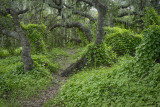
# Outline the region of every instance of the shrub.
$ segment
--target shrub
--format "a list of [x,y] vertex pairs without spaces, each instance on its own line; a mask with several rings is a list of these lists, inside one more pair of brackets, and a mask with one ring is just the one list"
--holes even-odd
[[118,55],[120,56],[125,54],[128,53],[132,55],[134,55],[136,48],[140,43],[141,41],[141,37],[142,39],[141,35],[134,34],[130,31],[126,29],[114,28],[109,28],[111,27],[107,28],[106,29],[107,36],[106,34],[105,39],[105,44],[106,42],[107,46],[111,46],[113,49],[117,54]]
[[8,49],[0,48],[0,58],[4,58],[12,55],[13,56],[17,56],[21,54],[22,48],[23,47],[19,47],[19,48],[14,49],[12,54],[10,53]]
[[10,55],[9,51],[6,49],[0,48],[0,58],[6,57]]
[[138,67],[140,71],[136,71],[140,74],[139,75],[146,73],[144,74],[149,73],[146,71],[149,71],[154,65],[157,59],[158,62],[160,58],[159,59],[160,55],[159,57],[160,51],[160,26],[156,25],[151,25],[150,27],[145,30],[144,31],[144,35],[142,41],[142,42],[137,48],[136,53],[137,69]]
[[146,10],[145,14],[142,19],[143,19],[144,24],[146,28],[148,28],[150,24],[151,25],[160,25],[160,17],[157,12],[154,8],[146,8]]
[[106,44],[102,43],[104,44],[98,44],[100,45],[94,44],[92,44],[88,45],[88,46],[85,51],[83,55],[81,56],[85,56],[87,59],[87,66],[96,66],[105,65],[109,65],[113,64],[116,60],[116,54],[113,52],[111,47],[107,47]]
[[36,94],[37,94],[38,90],[40,90],[44,89],[50,84],[53,79],[53,78],[50,72],[56,72],[58,65],[55,63],[51,63],[45,56],[41,55],[36,55],[32,56],[34,63],[34,69],[31,71],[24,74],[23,69],[23,64],[20,57],[9,57],[5,59],[0,60],[0,90],[0,95],[2,95],[2,98],[5,98],[6,96],[10,98],[25,97],[30,97]]

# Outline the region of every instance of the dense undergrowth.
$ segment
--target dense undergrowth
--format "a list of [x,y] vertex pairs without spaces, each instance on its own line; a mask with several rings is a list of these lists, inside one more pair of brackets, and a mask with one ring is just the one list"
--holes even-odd
[[[52,75],[52,73],[56,73],[59,67],[58,63],[54,61],[55,59],[60,57],[61,56],[68,56],[68,55],[65,51],[60,48],[55,48],[47,54],[43,55],[44,54],[36,55],[32,55],[32,58],[34,62],[34,69],[31,71],[27,73],[24,73],[23,70],[23,64],[21,61],[21,57],[19,56],[12,56],[6,51],[7,52],[2,54],[8,57],[3,57],[0,61],[0,105],[8,107],[9,106],[19,106],[20,102],[19,104],[18,99],[23,99],[23,98],[27,99],[33,97],[33,96],[37,96],[39,95],[39,91],[42,90],[46,89],[49,85],[53,84],[52,82],[54,79]],[[16,52],[18,51],[16,50],[15,50]]]
[[118,56],[121,56],[128,53],[129,54],[134,55],[135,53],[136,47],[140,44],[142,37],[142,35],[138,34],[135,33],[131,31],[126,29],[122,29],[117,27],[113,27],[113,28],[108,27],[106,28],[105,29],[106,33],[105,38],[105,42],[107,46],[111,46],[114,52],[116,52]]
[[23,64],[21,61],[20,57],[10,57],[3,59],[0,60],[0,67],[1,71],[0,72],[1,76],[0,81],[0,89],[1,87],[0,93],[2,96],[3,97],[8,97],[8,95],[13,94],[10,96],[15,97],[23,96],[27,97],[31,96],[35,94],[37,90],[45,89],[46,87],[53,79],[50,72],[56,72],[58,65],[55,63],[50,63],[50,61],[43,55],[33,55],[32,57],[34,61],[34,69],[30,72],[24,74],[23,71]]
[[143,34],[143,38],[141,44],[137,47],[135,57],[129,55],[125,55],[119,59],[117,63],[108,68],[109,67],[101,67],[94,69],[86,69],[82,72],[70,78],[67,82],[62,88],[57,98],[51,100],[47,102],[45,106],[51,106],[82,107],[89,107],[93,106],[98,107],[111,107],[115,106],[120,107],[149,107],[160,106],[160,92],[159,94],[160,88],[160,73],[159,75],[160,68],[160,64],[156,62],[159,58],[160,46],[159,37],[160,39],[160,28],[158,25],[154,25],[146,29]]

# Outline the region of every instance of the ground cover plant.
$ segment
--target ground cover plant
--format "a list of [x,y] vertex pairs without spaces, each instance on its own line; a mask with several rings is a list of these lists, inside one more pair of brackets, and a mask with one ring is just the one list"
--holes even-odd
[[[130,55],[126,55],[120,58],[119,59],[118,63],[109,68],[102,67],[95,69],[84,70],[84,71],[74,76],[70,79],[68,81],[62,88],[57,98],[51,100],[46,103],[46,106],[57,106],[55,105],[71,107],[79,106],[83,107],[88,106],[99,106],[97,107],[104,106],[140,106],[138,107],[145,106],[160,106],[159,87],[160,89],[159,78],[159,74],[160,64],[155,62],[159,54],[159,47],[158,47],[160,43],[158,39],[160,35],[160,29],[158,25],[153,25],[144,31],[144,34],[141,45],[137,48],[135,57],[131,57]],[[150,40],[151,37],[153,41]],[[146,49],[151,49],[149,50]]]
[[56,107],[160,107],[160,32],[160,0],[1,0],[0,7],[0,107]]
[[16,98],[15,99],[22,97],[27,98],[28,98],[37,94],[37,90],[42,90],[47,88],[47,87],[54,79],[51,74],[51,72],[56,72],[58,68],[58,64],[54,63],[51,63],[49,59],[47,59],[47,57],[43,55],[33,55],[34,67],[35,68],[31,71],[33,72],[24,73],[23,70],[23,63],[21,62],[21,58],[18,56],[5,58],[0,60],[0,70],[1,68],[0,75],[0,90],[1,88],[0,92],[1,98],[10,99]]

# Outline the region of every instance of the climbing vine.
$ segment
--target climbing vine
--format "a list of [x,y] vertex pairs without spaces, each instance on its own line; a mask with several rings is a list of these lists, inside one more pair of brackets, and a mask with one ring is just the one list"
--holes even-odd
[[144,36],[141,44],[137,47],[136,52],[136,63],[137,61],[136,65],[137,67],[135,68],[137,68],[142,72],[137,72],[140,74],[144,73],[142,71],[146,72],[150,70],[155,63],[157,59],[158,60],[159,59],[160,49],[160,26],[156,25],[152,25],[144,31]]
[[115,61],[116,63],[116,54],[113,52],[111,47],[107,47],[106,44],[102,43],[104,44],[98,44],[100,45],[94,44],[92,44],[88,45],[86,52],[83,54],[86,56],[87,60],[87,65],[90,66],[94,66],[92,65],[97,66],[104,65],[108,65],[108,66],[114,63]]
[[25,25],[22,23],[22,25],[21,23],[22,27],[26,33],[27,37],[29,38],[31,43],[33,46],[32,50],[34,51],[32,52],[39,53],[45,53],[46,51],[46,46],[44,41],[43,40],[43,36],[46,35],[46,26],[44,25],[31,24]]
[[134,55],[136,48],[140,43],[142,38],[142,36],[137,34],[135,34],[132,32],[126,29],[116,28],[117,27],[112,28],[108,27],[109,28],[105,28],[106,33],[105,40],[105,44],[106,42],[107,46],[111,46],[113,49],[117,54],[118,55],[120,56],[125,54],[127,53],[133,55]]
[[144,16],[143,17],[143,21],[146,28],[148,28],[150,24],[151,25],[160,25],[160,17],[157,12],[154,8],[146,8],[146,11]]

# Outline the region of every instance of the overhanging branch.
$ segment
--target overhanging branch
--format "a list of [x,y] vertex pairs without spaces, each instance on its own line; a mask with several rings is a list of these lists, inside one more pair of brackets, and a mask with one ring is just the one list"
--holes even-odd
[[117,16],[119,17],[123,17],[129,15],[137,15],[137,13],[135,12],[130,12],[132,13],[127,12],[123,12],[125,13],[121,13],[121,14]]
[[73,11],[73,14],[76,14],[87,18],[91,21],[95,22],[96,19],[94,18],[90,15],[89,14],[78,11]]
[[19,34],[17,32],[3,29],[2,31],[1,29],[1,33],[5,35],[9,36],[18,40],[20,40]]
[[92,40],[92,38],[90,30],[84,26],[79,22],[73,22],[69,23],[64,23],[66,24],[60,23],[56,24],[52,27],[51,28],[50,30],[53,30],[54,28],[61,27],[71,28],[76,27],[77,28],[86,34],[88,41],[91,42]]

